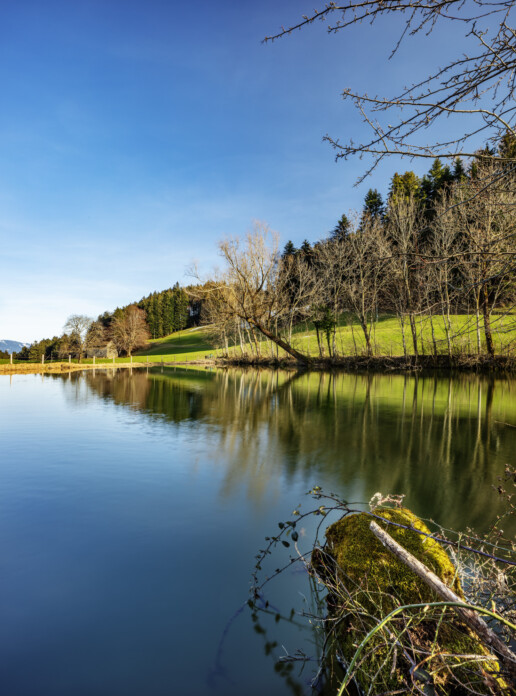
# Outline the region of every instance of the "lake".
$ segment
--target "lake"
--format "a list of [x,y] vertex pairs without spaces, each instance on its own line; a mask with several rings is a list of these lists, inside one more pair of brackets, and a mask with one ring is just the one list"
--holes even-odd
[[[516,451],[516,380],[472,376],[308,374],[290,372],[185,370],[156,368],[149,370],[87,371],[63,375],[0,375],[0,693],[9,696],[112,696],[308,694],[316,663],[278,663],[278,658],[299,649],[316,660],[322,634],[290,609],[313,609],[309,578],[301,566],[295,566],[267,589],[271,612],[256,619],[246,604],[256,553],[300,503],[302,511],[317,506],[306,494],[314,484],[364,505],[376,492],[406,494],[405,504],[421,516],[437,520],[446,527],[485,530],[502,508],[494,487]],[[318,518],[300,527],[301,542],[308,548]],[[281,549],[271,563],[287,563],[292,549]]]

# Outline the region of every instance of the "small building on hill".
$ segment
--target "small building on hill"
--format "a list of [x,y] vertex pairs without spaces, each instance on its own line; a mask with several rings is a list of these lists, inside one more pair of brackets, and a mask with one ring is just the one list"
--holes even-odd
[[89,347],[86,352],[86,358],[109,358],[118,357],[118,352],[113,342],[109,341],[105,346]]

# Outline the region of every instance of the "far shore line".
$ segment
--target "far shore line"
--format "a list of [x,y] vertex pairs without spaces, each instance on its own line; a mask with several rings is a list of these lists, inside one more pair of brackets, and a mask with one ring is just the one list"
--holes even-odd
[[0,364],[0,374],[39,374],[54,373],[63,374],[85,370],[110,370],[138,368],[154,368],[163,366],[200,365],[204,365],[215,366],[216,360],[190,360],[188,361],[173,361],[175,362],[162,361],[144,362],[138,361],[119,363],[80,363],[58,362],[47,363],[43,364],[39,363],[11,363]]
[[336,358],[312,358],[309,362],[301,363],[289,357],[279,359],[248,357],[224,357],[197,359],[173,360],[146,361],[140,356],[131,362],[71,363],[67,361],[46,363],[8,363],[0,364],[0,374],[63,374],[85,370],[116,370],[120,369],[195,366],[203,367],[267,369],[309,370],[330,372],[338,370],[349,372],[400,372],[404,373],[414,371],[473,372],[487,374],[516,373],[516,356],[463,355],[450,357],[446,355],[394,356],[358,356],[340,356]]

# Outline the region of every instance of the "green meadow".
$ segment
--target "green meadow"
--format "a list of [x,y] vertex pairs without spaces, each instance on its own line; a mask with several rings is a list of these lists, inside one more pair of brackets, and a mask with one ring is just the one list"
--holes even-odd
[[[146,348],[134,353],[133,362],[158,363],[201,361],[222,357],[222,350],[211,342],[209,333],[204,327],[193,327],[156,340],[151,340]],[[371,339],[376,356],[400,356],[404,354],[402,334],[399,320],[391,315],[381,315],[371,328]],[[365,343],[361,327],[350,314],[342,314],[339,320],[335,336],[336,351],[341,356],[365,354]],[[435,341],[439,354],[448,352],[443,317],[436,316],[431,319],[424,315],[417,323],[419,350],[422,354],[433,354]],[[475,354],[477,350],[476,321],[473,315],[456,315],[451,317],[451,331],[452,349],[455,354]],[[493,316],[491,320],[497,354],[508,355],[516,353],[516,317],[511,314]],[[299,324],[293,332],[292,344],[296,349],[313,357],[320,356],[316,333],[312,323]],[[260,341],[258,345],[261,356],[265,358],[276,357],[281,359],[286,356],[283,350],[267,341]],[[229,350],[230,357],[241,358],[242,352],[251,355],[250,343],[231,346]],[[405,327],[405,337],[408,354],[413,353],[412,340],[407,320]],[[115,364],[131,363],[131,357],[115,358]],[[329,355],[326,337],[321,335],[325,356]],[[95,358],[96,364],[113,363],[112,359]],[[485,351],[482,325],[481,327],[482,350]],[[91,358],[82,360],[86,365],[94,362]],[[10,362],[2,358],[0,364]]]
[[[143,357],[150,362],[191,361],[223,356],[221,349],[212,345],[207,331],[202,327],[185,330],[160,339],[152,340],[147,349],[135,353],[134,360]],[[379,356],[403,356],[403,342],[400,321],[391,315],[381,315],[372,328],[371,336],[375,354]],[[340,317],[335,338],[336,351],[341,355],[365,355],[365,341],[359,324],[350,315],[344,314]],[[452,350],[458,354],[475,354],[477,350],[476,326],[475,317],[466,315],[451,316],[451,330]],[[420,352],[429,354],[434,352],[434,339],[439,353],[448,352],[443,317],[433,317],[432,324],[427,316],[417,322]],[[508,314],[492,316],[492,326],[497,354],[512,354],[516,348],[516,317]],[[312,324],[297,325],[294,331],[292,343],[295,348],[314,357],[319,356],[319,351],[316,333]],[[284,351],[268,341],[260,341],[258,345],[262,357],[286,357]],[[407,321],[405,327],[405,337],[408,354],[412,353],[412,339]],[[230,346],[229,355],[236,358],[243,354],[240,345]],[[250,343],[244,343],[243,349],[247,354],[251,353]],[[322,336],[325,354],[329,354],[326,338]],[[482,350],[485,350],[482,325],[481,327]]]

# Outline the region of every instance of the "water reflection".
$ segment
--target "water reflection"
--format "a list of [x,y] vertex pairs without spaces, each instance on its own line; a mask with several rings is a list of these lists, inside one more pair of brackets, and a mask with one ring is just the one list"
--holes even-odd
[[[512,463],[516,439],[515,383],[509,380],[466,377],[305,374],[263,371],[183,371],[166,368],[112,371],[99,369],[62,376],[19,375],[0,383],[6,407],[2,413],[2,466],[0,470],[0,544],[2,552],[2,619],[0,641],[2,693],[38,696],[43,692],[63,696],[74,693],[161,696],[166,693],[209,694],[220,696],[310,692],[311,663],[301,671],[277,660],[299,648],[313,659],[320,653],[320,636],[307,625],[303,631],[289,612],[300,600],[308,613],[317,613],[307,575],[285,574],[267,589],[270,613],[252,617],[245,603],[255,555],[265,538],[303,499],[303,493],[315,483],[348,499],[366,501],[377,491],[404,493],[414,511],[459,529],[469,524],[483,529],[500,507],[493,486],[507,463]],[[319,518],[307,518],[298,534],[307,551]],[[268,560],[276,568],[277,556]]]
[[69,400],[88,398],[88,391],[153,419],[201,425],[217,437],[218,445],[213,455],[225,472],[219,495],[229,499],[243,488],[250,501],[259,506],[265,496],[274,496],[281,481],[323,485],[349,499],[368,500],[376,491],[406,493],[408,504],[420,514],[454,527],[472,526],[482,529],[498,509],[499,502],[493,488],[507,463],[511,463],[516,441],[516,413],[515,384],[512,380],[470,376],[450,378],[433,375],[361,375],[229,370],[216,372],[157,369],[110,372],[95,371],[72,375],[73,389],[66,390]]

